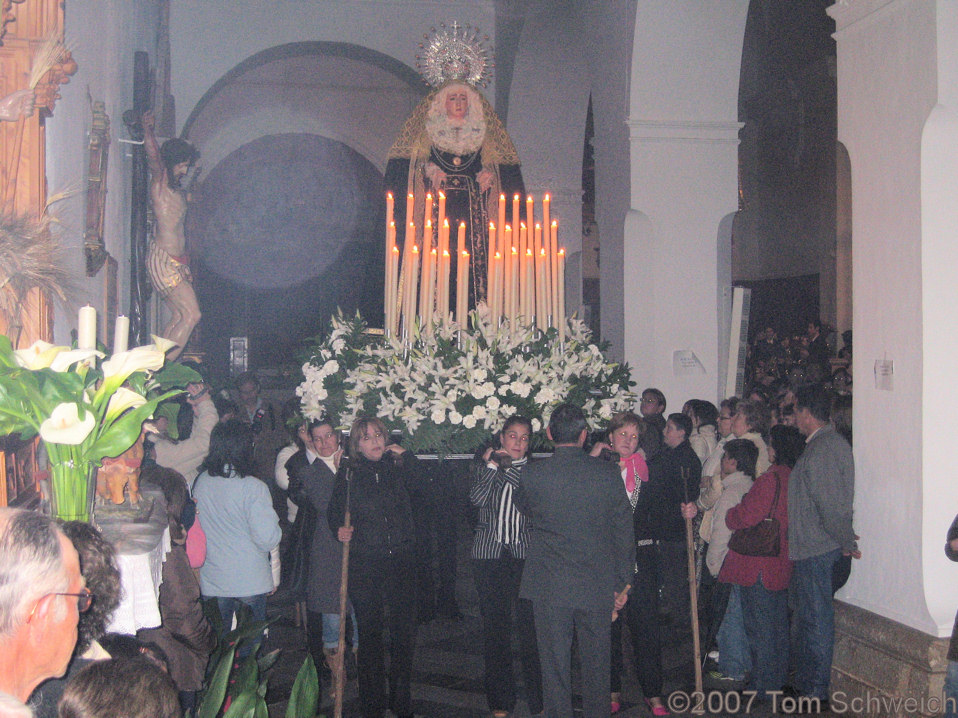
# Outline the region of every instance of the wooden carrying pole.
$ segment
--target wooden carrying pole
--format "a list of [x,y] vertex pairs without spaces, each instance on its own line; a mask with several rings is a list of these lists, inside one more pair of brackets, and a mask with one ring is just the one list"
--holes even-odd
[[[692,634],[695,671],[695,690],[700,693],[703,691],[703,681],[699,627],[697,586],[696,581],[696,565],[692,518],[685,518],[686,540],[690,601],[691,626]],[[683,468],[682,473],[683,488],[685,493],[686,503],[689,503],[688,490],[688,470]]]
[[[339,623],[337,654],[334,660],[339,664],[333,675],[335,689],[334,718],[342,718],[342,713],[344,696],[345,672],[345,633],[347,616],[348,598],[347,590],[348,586],[348,570],[350,542],[348,541],[343,544],[341,573]],[[347,487],[347,497],[344,524],[345,528],[351,528],[350,501],[350,474],[348,470],[346,475]]]

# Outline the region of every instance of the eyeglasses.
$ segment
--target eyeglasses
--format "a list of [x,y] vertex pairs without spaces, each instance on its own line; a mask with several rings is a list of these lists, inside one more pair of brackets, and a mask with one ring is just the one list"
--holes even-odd
[[55,592],[46,595],[65,596],[77,597],[77,608],[80,613],[86,612],[91,606],[95,596],[89,589],[84,587],[79,593],[61,593]]

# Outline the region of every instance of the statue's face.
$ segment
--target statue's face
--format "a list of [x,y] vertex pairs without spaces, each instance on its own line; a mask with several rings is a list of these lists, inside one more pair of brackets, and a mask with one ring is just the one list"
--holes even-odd
[[446,113],[448,118],[454,120],[463,120],[468,112],[469,100],[466,89],[462,86],[454,85],[449,88],[446,95],[445,104]]

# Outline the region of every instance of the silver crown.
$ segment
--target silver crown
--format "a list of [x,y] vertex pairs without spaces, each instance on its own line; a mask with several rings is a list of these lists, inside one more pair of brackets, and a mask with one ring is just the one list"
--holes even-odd
[[424,42],[419,45],[421,53],[416,56],[418,70],[426,82],[436,88],[449,81],[461,81],[471,85],[485,87],[491,77],[492,62],[490,58],[491,49],[483,44],[489,40],[488,35],[480,37],[478,28],[473,28],[469,25],[461,26],[454,21],[448,29],[445,24],[440,24],[438,31],[434,26],[424,37]]

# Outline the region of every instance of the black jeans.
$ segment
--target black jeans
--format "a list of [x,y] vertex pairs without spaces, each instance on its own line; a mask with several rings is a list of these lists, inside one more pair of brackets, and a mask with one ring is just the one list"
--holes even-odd
[[531,600],[517,598],[524,562],[504,553],[499,559],[473,559],[473,570],[483,624],[485,676],[485,690],[490,711],[502,710],[512,712],[516,701],[516,684],[513,666],[512,639],[514,634],[518,637],[526,699],[531,714],[542,712],[542,683],[533,612]]
[[612,625],[612,641],[611,690],[618,693],[621,689],[621,675],[624,670],[621,645],[622,621],[626,621],[632,641],[634,661],[637,677],[646,698],[662,696],[661,640],[659,618],[659,565],[655,546],[639,546],[636,552],[637,572],[633,578],[633,587],[623,613]]
[[[350,561],[348,592],[356,614],[359,634],[358,678],[362,718],[380,718],[387,706],[400,716],[413,714],[410,685],[416,633],[415,564],[411,550],[408,556],[352,556]],[[388,625],[389,635],[389,699],[387,705],[385,689],[385,646],[384,631]]]

